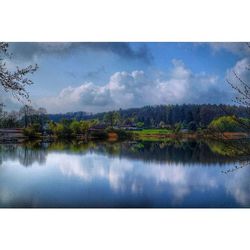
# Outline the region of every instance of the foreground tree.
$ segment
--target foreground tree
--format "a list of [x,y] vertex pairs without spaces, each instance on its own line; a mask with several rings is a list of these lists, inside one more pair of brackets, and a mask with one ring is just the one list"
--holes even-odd
[[[240,75],[236,73],[235,69],[232,73],[234,77],[235,78],[230,80],[228,79],[227,78],[227,82],[232,88],[235,92],[235,96],[236,94],[234,101],[236,104],[241,106],[246,107],[248,115],[249,117],[250,115],[250,82],[247,82],[243,79],[242,79]],[[250,131],[250,126],[248,122],[246,122],[238,117],[234,115],[234,118],[237,123],[245,130],[249,133]],[[246,71],[250,71],[250,65],[248,65],[245,69]],[[247,43],[246,46],[248,46],[250,52],[250,43]]]
[[3,110],[4,106],[1,102],[0,105],[0,121],[2,119],[4,111]]
[[32,124],[39,124],[40,131],[41,130],[43,130],[43,128],[47,122],[48,120],[47,113],[46,109],[42,108],[36,109],[29,105],[23,105],[25,106],[21,107],[18,113],[18,115],[20,119],[20,123],[25,127],[26,127]]
[[[249,119],[250,113],[250,82],[246,82],[241,76],[234,71],[232,71],[234,78],[230,79],[231,80],[227,79],[227,83],[230,85],[235,92],[235,97],[233,101],[241,107],[244,107],[247,113],[247,118],[242,118],[241,116],[227,110],[223,109],[223,106],[220,107],[224,112],[227,116],[225,116],[213,121],[210,125],[210,127],[216,126],[217,130],[216,132],[221,131],[222,134],[224,130],[239,131],[244,132],[248,137],[250,134],[250,123]],[[223,143],[228,151],[234,152],[234,156],[241,156],[241,159],[244,160],[244,166],[250,166],[250,145],[249,140],[243,139],[231,140],[224,140]],[[250,70],[249,66],[244,70],[248,71]],[[247,45],[250,51],[250,46],[248,43]]]
[[24,127],[27,127],[31,122],[30,117],[35,114],[35,111],[33,107],[28,105],[24,105],[24,106],[20,108],[19,112],[20,116],[24,121]]
[[49,132],[52,136],[53,135],[58,138],[75,138],[78,136],[85,136],[86,139],[88,137],[89,129],[93,126],[94,126],[99,123],[98,122],[97,120],[84,120],[78,121],[74,119],[75,120],[69,120],[63,119],[62,121],[57,123],[52,121],[49,122]]
[[6,59],[11,59],[12,55],[8,52],[8,47],[9,47],[8,43],[2,42],[0,42],[0,84],[6,92],[11,92],[13,96],[19,100],[23,99],[29,100],[29,94],[26,89],[26,87],[34,83],[27,77],[28,74],[32,74],[38,69],[38,65],[30,65],[24,68],[19,68],[17,65],[16,70],[12,71],[13,70],[8,69],[5,58]]

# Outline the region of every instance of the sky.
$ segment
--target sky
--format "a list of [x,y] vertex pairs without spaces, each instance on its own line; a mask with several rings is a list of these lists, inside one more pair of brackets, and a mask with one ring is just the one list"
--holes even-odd
[[[250,62],[250,49],[246,43],[163,43],[150,42],[142,43],[109,43],[98,43],[17,43],[9,43],[9,50],[12,54],[12,58],[6,60],[6,65],[13,70],[18,66],[23,67],[32,64],[38,64],[39,68],[31,78],[35,84],[27,88],[30,95],[31,105],[37,108],[42,107],[46,108],[49,113],[63,113],[77,111],[82,111],[95,113],[99,112],[145,106],[146,105],[195,103],[194,104],[218,103],[232,104],[235,93],[226,81],[236,82],[233,71],[245,80],[250,80],[250,74],[247,68]],[[0,101],[4,102],[8,110],[19,109],[21,104],[9,94],[0,89]]]

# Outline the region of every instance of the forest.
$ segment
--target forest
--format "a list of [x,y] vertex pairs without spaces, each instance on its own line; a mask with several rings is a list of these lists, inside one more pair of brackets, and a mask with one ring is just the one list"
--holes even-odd
[[[200,104],[185,104],[181,105],[167,105],[147,106],[140,108],[121,109],[116,111],[119,115],[121,119],[125,124],[134,123],[143,123],[143,126],[149,128],[158,127],[173,126],[177,123],[181,123],[186,126],[191,123],[198,127],[206,127],[210,124],[213,119],[226,115],[231,116],[235,116],[245,118],[249,118],[250,113],[248,107],[232,105]],[[109,112],[103,113],[91,114],[84,112],[72,112],[64,114],[49,114],[48,117],[51,120],[58,122],[63,119],[89,120],[94,119],[98,119],[99,121],[103,121],[105,116]]]

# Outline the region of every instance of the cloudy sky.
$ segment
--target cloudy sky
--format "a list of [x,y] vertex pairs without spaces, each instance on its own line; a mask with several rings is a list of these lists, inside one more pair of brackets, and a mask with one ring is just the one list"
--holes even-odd
[[[49,113],[60,113],[74,111],[98,112],[122,108],[137,107],[160,104],[205,103],[232,103],[233,92],[226,80],[235,81],[231,70],[236,71],[243,79],[250,80],[250,76],[247,70],[250,60],[250,48],[244,43],[10,43],[10,51],[13,55],[11,61],[7,61],[7,66],[14,69],[16,65],[23,66],[37,63],[39,67],[38,71],[31,77],[35,84],[28,88],[33,106],[38,107],[45,107]],[[10,110],[19,108],[20,104],[8,94],[0,90],[0,97]]]

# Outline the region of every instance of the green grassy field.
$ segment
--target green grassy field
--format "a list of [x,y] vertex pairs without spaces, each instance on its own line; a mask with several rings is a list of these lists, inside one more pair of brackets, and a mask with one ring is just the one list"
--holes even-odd
[[134,132],[140,135],[162,135],[169,134],[173,133],[173,131],[168,129],[144,129],[140,131],[138,131]]

